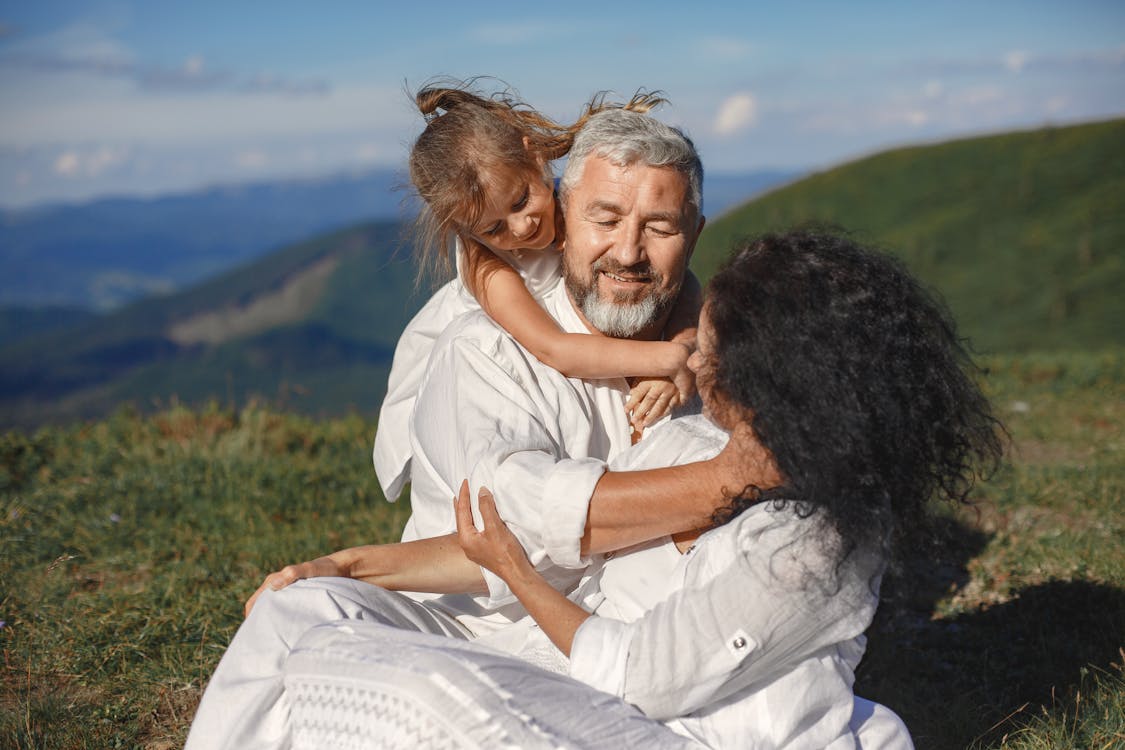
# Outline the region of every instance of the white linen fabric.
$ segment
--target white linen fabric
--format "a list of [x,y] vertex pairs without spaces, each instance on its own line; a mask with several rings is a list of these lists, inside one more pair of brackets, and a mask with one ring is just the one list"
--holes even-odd
[[[583,748],[589,750],[691,748],[697,750],[710,746],[674,732],[618,698],[561,675],[549,673],[473,642],[457,641],[423,633],[405,632],[368,622],[328,623],[312,629],[297,643],[286,666],[285,688],[292,696],[293,750],[405,749],[419,747],[464,750]],[[901,720],[886,707],[855,696],[850,705],[850,735],[831,747],[855,747],[861,750],[911,750],[913,746]],[[755,750],[817,746],[764,744],[751,737],[728,747]]]
[[[507,630],[478,640],[548,669],[569,669],[570,676],[618,697],[708,748],[791,748],[912,747],[908,731],[892,711],[874,703],[865,713],[853,695],[854,671],[866,647],[864,633],[876,611],[883,555],[856,551],[838,566],[831,553],[834,535],[814,520],[762,503],[706,534],[683,556],[668,538],[623,551],[592,567],[571,598],[594,613],[576,632],[569,663],[530,618]],[[701,415],[674,420],[613,463],[614,470],[631,470],[709,458],[725,445],[726,435]]]
[[[482,634],[495,647],[510,652],[522,652],[526,659],[559,672],[566,672],[566,659],[548,642],[528,642],[529,633],[539,636],[531,619],[506,629],[484,627],[480,618],[465,618],[459,611],[445,609],[446,597],[420,602],[404,595],[351,579],[324,577],[299,581],[279,591],[265,591],[239,629],[210,680],[194,720],[186,750],[287,748],[290,741],[290,696],[283,686],[283,670],[293,647],[302,635],[317,625],[340,620],[378,622],[400,629],[468,640]],[[630,448],[614,466],[626,470],[648,465],[656,467],[708,458],[718,449],[710,442],[686,439],[684,431],[669,429],[675,422],[652,428],[641,443]],[[666,593],[661,587],[645,595],[655,600]],[[478,627],[474,631],[461,624],[467,619]]]
[[565,676],[537,670],[520,661],[472,643],[426,634],[402,631],[371,622],[350,622],[318,626],[301,638],[286,665],[285,688],[292,698],[293,750],[325,750],[373,748],[460,750],[555,750],[559,748],[675,750],[699,747],[697,743],[676,734],[621,700]]
[[[624,378],[589,380],[569,378],[537,360],[480,310],[458,317],[437,340],[421,383],[409,430],[412,458],[411,514],[403,533],[403,541],[447,534],[455,529],[452,500],[463,478],[468,478],[475,504],[477,489],[485,485],[494,491],[500,514],[524,546],[532,562],[560,591],[572,589],[589,560],[579,552],[590,498],[608,460],[631,446],[631,428],[624,406],[629,386]],[[442,608],[460,614],[462,623],[477,634],[519,619],[525,613],[502,580],[485,571],[489,597],[441,597]],[[560,279],[540,298],[544,307],[566,332],[588,333]]]
[[[479,304],[462,283],[460,273],[463,262],[463,251],[459,242],[456,251],[457,276],[439,289],[407,325],[396,346],[386,394],[381,407],[373,449],[373,463],[386,499],[393,502],[399,497],[409,476],[411,462],[410,417],[434,342],[454,319],[467,312],[480,310]],[[561,255],[553,246],[539,251],[494,252],[519,272],[533,297],[538,299],[555,285],[560,276]]]
[[403,595],[347,578],[323,577],[298,581],[279,591],[265,591],[236,633],[209,682],[192,724],[185,750],[281,750],[291,747],[290,696],[283,686],[283,671],[292,649],[302,635],[317,625],[341,620],[378,622],[399,631],[425,632],[448,639],[468,640],[472,635],[451,616]]

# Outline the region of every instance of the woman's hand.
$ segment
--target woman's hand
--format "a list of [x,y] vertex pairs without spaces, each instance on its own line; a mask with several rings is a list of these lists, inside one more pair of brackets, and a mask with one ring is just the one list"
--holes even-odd
[[323,576],[350,577],[349,571],[330,556],[325,556],[314,560],[286,566],[280,570],[268,575],[260,586],[246,602],[243,615],[248,616],[257,600],[265,590],[279,590],[301,579]]
[[478,532],[471,513],[469,485],[466,480],[461,486],[455,505],[458,539],[465,555],[473,562],[490,570],[504,580],[525,608],[552,641],[565,655],[569,656],[575,633],[590,614],[550,586],[531,564],[522,546],[500,518],[489,490],[481,488],[478,496],[480,512],[484,528]]
[[458,540],[465,555],[473,562],[491,571],[511,585],[514,578],[536,573],[522,546],[500,517],[496,509],[492,494],[488,489],[482,487],[478,495],[479,508],[484,528],[478,532],[472,516],[469,485],[466,479],[462,484],[455,502],[455,511]]

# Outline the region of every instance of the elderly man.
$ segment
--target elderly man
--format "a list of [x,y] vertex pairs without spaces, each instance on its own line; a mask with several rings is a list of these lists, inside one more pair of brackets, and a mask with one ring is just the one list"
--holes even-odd
[[[501,581],[470,564],[435,566],[430,563],[455,544],[452,499],[462,479],[494,489],[502,514],[534,560],[561,589],[574,585],[591,554],[706,525],[714,506],[699,497],[722,497],[723,480],[733,475],[721,460],[640,473],[605,473],[606,462],[630,446],[631,429],[623,405],[629,389],[624,379],[585,381],[570,379],[540,363],[481,312],[464,316],[438,339],[420,391],[412,425],[412,515],[403,537],[407,544],[353,548],[289,568],[262,586],[247,607],[252,608],[211,680],[196,717],[187,747],[284,747],[289,712],[280,676],[291,647],[302,634],[319,623],[343,619],[371,620],[400,628],[471,640],[494,632],[525,614]],[[576,140],[561,187],[567,222],[563,280],[544,299],[544,305],[565,331],[604,335],[657,338],[681,287],[690,255],[703,224],[700,208],[701,165],[692,145],[681,133],[641,114],[613,110],[594,117]],[[711,458],[714,444],[680,445],[652,466]],[[410,598],[384,589],[448,592],[483,591],[487,582],[488,598],[463,594]],[[269,590],[299,578],[304,579],[279,591]]]

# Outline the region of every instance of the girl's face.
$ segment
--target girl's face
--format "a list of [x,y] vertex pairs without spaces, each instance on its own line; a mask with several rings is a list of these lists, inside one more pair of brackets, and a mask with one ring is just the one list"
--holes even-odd
[[472,236],[490,248],[509,251],[524,249],[539,250],[551,245],[555,238],[556,228],[556,203],[550,179],[542,173],[511,167],[502,166],[485,173],[486,200],[483,212],[476,224],[468,228]]

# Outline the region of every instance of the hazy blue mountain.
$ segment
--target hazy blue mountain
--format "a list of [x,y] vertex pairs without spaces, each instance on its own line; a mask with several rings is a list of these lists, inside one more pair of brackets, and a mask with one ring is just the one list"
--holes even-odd
[[214,188],[198,192],[148,199],[114,198],[78,205],[61,205],[0,213],[0,306],[71,306],[106,310],[151,294],[171,292],[301,239],[359,221],[399,218],[407,192],[394,190],[401,177],[388,170],[363,175]]
[[372,414],[382,398],[394,346],[403,327],[428,296],[428,289],[416,290],[409,248],[402,244],[402,225],[394,221],[359,225],[279,250],[182,292],[146,299],[0,348],[0,427],[29,427],[43,423],[103,416],[126,401],[145,409],[174,398],[194,404],[212,398],[239,404],[255,396],[313,413],[339,412],[351,406]]
[[33,308],[14,307],[10,308],[0,308],[0,348],[24,338],[42,335],[48,332],[74,326],[79,323],[96,317],[96,313],[79,308],[65,307],[49,307]]
[[793,181],[802,175],[802,172],[791,170],[762,170],[740,174],[729,174],[710,172],[705,173],[703,192],[705,212],[709,221],[716,219],[730,209],[746,202],[762,193]]

